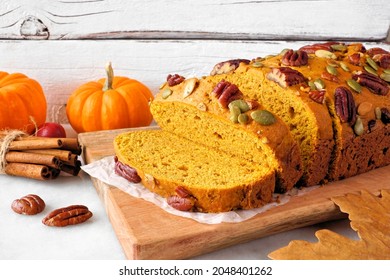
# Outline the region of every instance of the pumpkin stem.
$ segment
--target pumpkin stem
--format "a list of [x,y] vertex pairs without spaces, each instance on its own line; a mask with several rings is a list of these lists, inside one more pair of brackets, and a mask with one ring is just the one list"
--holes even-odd
[[105,68],[107,77],[105,81],[105,83],[103,87],[103,91],[105,91],[113,89],[112,86],[114,76],[113,69],[111,63],[112,62],[108,62]]

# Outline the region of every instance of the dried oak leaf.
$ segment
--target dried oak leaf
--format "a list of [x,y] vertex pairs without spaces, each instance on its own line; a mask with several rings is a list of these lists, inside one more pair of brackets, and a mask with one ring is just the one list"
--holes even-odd
[[386,260],[390,259],[390,190],[382,190],[380,196],[375,196],[367,191],[363,191],[359,194],[348,194],[344,196],[332,198],[333,202],[340,207],[341,211],[349,214],[351,228],[357,232],[361,240],[354,240],[350,239],[326,229],[317,231],[315,235],[318,239],[318,243],[311,243],[306,241],[296,240],[290,242],[288,246],[279,249],[269,254],[269,258],[281,260],[283,259],[304,260]]

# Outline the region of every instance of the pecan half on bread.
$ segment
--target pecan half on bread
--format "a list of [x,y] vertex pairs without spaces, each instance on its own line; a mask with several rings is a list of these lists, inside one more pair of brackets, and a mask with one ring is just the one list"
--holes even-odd
[[361,85],[366,87],[372,92],[378,95],[387,95],[390,89],[388,84],[383,80],[377,76],[370,73],[362,72],[357,72],[351,77]]
[[177,195],[174,195],[167,197],[167,203],[172,207],[180,211],[191,211],[193,208],[196,200],[188,190],[181,186],[178,186],[175,190],[175,191]]
[[114,159],[115,165],[114,170],[116,174],[126,179],[131,182],[135,183],[139,183],[141,182],[141,178],[138,174],[136,170],[128,165],[124,164],[118,160],[117,156],[115,156]]
[[294,85],[299,84],[306,81],[306,78],[298,71],[288,67],[281,67],[277,68],[272,68],[271,72],[269,72],[266,76],[267,79],[275,82],[284,88]]
[[249,64],[250,62],[250,60],[244,59],[234,59],[222,62],[221,62],[215,65],[212,70],[210,74],[212,76],[219,74],[227,74],[231,72],[232,72],[239,67],[240,63]]
[[287,66],[302,66],[307,65],[308,61],[308,56],[306,52],[301,50],[295,51],[291,49],[290,49],[283,55],[282,60],[282,64],[286,65]]
[[221,104],[223,108],[228,108],[229,103],[233,101],[242,97],[242,93],[236,85],[231,83],[224,80],[222,80],[217,84],[213,90],[213,93],[216,98],[218,98],[219,103]]

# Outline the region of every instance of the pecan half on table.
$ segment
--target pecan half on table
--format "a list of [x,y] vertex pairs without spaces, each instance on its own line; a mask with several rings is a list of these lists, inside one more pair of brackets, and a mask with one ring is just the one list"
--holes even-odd
[[89,211],[87,207],[83,205],[74,205],[66,207],[57,209],[48,214],[42,221],[42,223],[48,226],[63,227],[70,225],[74,225],[82,223],[88,220],[93,215],[91,211]]
[[43,211],[45,207],[45,202],[37,195],[33,194],[29,194],[27,195],[22,197],[22,198],[14,200],[11,206],[14,212],[19,213],[17,214],[33,215],[37,214]]

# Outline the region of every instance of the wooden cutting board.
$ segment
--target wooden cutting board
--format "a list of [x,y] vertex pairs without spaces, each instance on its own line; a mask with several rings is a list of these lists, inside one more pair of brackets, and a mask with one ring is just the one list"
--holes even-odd
[[[359,191],[365,189],[377,195],[381,189],[390,189],[390,165],[358,176],[329,184],[314,190],[304,195],[293,197],[285,204],[271,209],[248,220],[240,223],[224,223],[215,225],[201,224],[193,220],[172,215],[164,211],[150,202],[131,196],[92,177],[93,183],[105,207],[110,220],[128,259],[184,259],[214,251],[222,248],[260,238],[269,235],[322,222],[346,217],[330,199],[332,197]],[[83,147],[83,157],[86,163],[90,163],[110,155],[114,155],[113,142],[115,136],[130,129],[85,133],[79,134],[79,140]],[[152,127],[138,129],[155,129]]]

